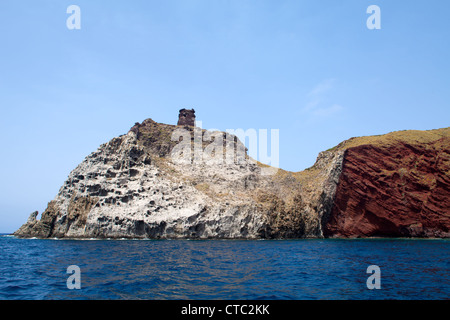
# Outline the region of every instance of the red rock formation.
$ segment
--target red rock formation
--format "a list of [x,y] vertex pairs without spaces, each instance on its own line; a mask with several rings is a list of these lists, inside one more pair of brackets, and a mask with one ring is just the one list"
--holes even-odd
[[450,162],[449,137],[442,137],[441,139],[427,143],[415,143],[399,142],[395,144],[381,145],[373,145],[369,144],[352,147],[346,150],[341,174],[335,196],[334,204],[328,220],[324,226],[324,236],[329,237],[450,237]]

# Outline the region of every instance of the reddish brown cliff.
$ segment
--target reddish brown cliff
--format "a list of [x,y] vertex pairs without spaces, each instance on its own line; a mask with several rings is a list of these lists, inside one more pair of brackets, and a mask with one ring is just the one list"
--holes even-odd
[[344,159],[332,209],[324,224],[323,232],[325,237],[450,237],[450,137],[448,128],[426,132],[414,131],[399,132],[377,137],[354,138],[338,148],[345,148]]

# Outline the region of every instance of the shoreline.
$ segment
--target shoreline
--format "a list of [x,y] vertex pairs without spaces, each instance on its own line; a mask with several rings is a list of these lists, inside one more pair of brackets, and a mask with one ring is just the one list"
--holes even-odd
[[78,237],[73,238],[69,237],[59,238],[54,237],[52,238],[27,237],[17,236],[12,233],[9,234],[5,233],[0,233],[0,237],[8,237],[25,240],[37,240],[80,241],[153,241],[225,241],[295,241],[381,241],[391,240],[400,241],[450,241],[450,238],[424,238],[414,237],[416,238],[408,237],[368,237],[346,238],[288,238],[278,239],[256,238],[143,238],[121,237],[96,238]]

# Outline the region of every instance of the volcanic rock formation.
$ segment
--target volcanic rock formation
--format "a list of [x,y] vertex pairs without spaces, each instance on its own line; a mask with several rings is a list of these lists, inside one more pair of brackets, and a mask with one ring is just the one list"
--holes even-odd
[[336,237],[367,237],[371,236],[388,237],[449,237],[450,217],[450,158],[449,129],[426,132],[399,132],[376,139],[370,144],[364,144],[348,148],[345,154],[342,171],[330,216],[325,225],[324,235]]
[[[179,123],[183,127],[157,123],[150,119],[135,124],[127,134],[113,139],[88,156],[70,174],[54,200],[50,201],[40,220],[35,211],[15,235],[20,237],[97,238],[253,238],[356,237],[450,237],[450,128],[427,131],[403,131],[375,137],[352,138],[329,150],[320,153],[314,166],[301,172],[290,172],[279,169],[272,175],[263,174],[266,166],[248,157],[244,146],[237,137],[221,132],[211,132],[194,127],[192,116],[180,117]],[[195,150],[203,151],[202,161],[176,161],[174,154],[182,141],[189,147],[180,153],[195,159]],[[234,151],[232,161],[224,161],[229,154],[221,148]]]

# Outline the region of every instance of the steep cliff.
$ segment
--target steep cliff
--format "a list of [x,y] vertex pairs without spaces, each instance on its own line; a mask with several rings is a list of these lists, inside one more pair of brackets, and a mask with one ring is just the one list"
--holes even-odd
[[331,212],[325,224],[324,236],[336,237],[450,237],[450,128],[437,130],[425,131],[405,131],[388,134],[383,136],[356,138],[348,141],[337,147],[345,152],[342,170]]
[[[232,162],[222,161],[223,157],[218,152],[214,161],[196,161],[180,162],[174,160],[172,153],[181,140],[189,143],[190,156],[195,157],[194,149],[204,150],[220,137],[225,137],[225,133],[215,133],[206,140],[206,130],[162,124],[147,119],[142,123],[136,123],[127,134],[113,139],[88,156],[79,166],[72,171],[57,195],[48,205],[40,220],[36,220],[37,213],[33,213],[25,224],[14,234],[23,237],[120,238],[227,238],[302,237],[305,233],[300,207],[299,184],[293,177],[273,178],[262,174],[264,167],[246,156],[245,148],[235,136],[231,137]],[[184,137],[180,139],[173,135],[177,129],[183,130]],[[194,135],[201,135],[197,141]],[[230,143],[224,140],[223,144]]]
[[[134,125],[127,134],[113,139],[88,156],[72,171],[55,198],[51,201],[38,221],[36,211],[14,235],[22,237],[95,238],[270,238],[392,236],[449,237],[449,130],[398,134],[367,138],[352,138],[332,149],[321,153],[313,167],[297,173],[274,169],[256,162],[247,155],[245,147],[236,137],[220,132],[211,132],[188,126],[177,126],[162,124],[149,119]],[[414,143],[405,138],[405,134],[421,137]],[[188,148],[177,150],[185,142]]]

